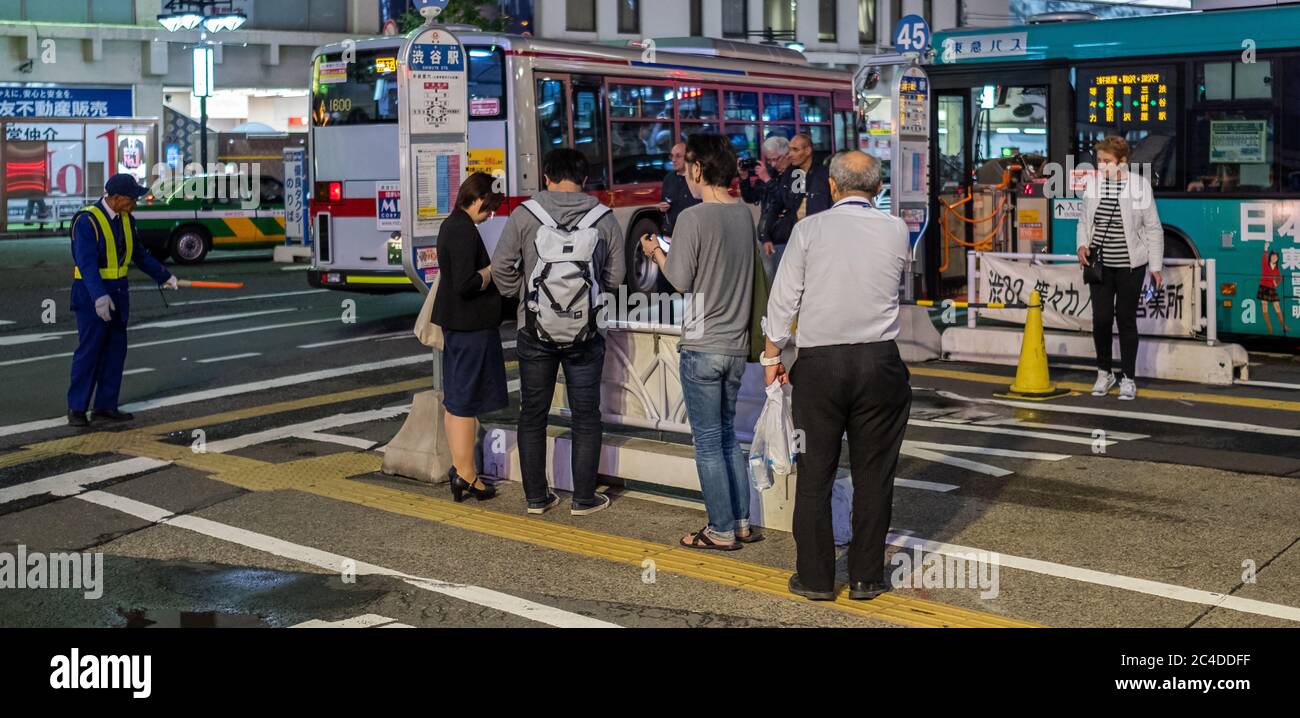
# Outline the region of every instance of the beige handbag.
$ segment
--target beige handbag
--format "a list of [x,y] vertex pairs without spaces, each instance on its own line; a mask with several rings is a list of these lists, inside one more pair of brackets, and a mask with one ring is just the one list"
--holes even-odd
[[431,316],[442,273],[438,273],[434,278],[421,309],[414,328],[414,334],[422,344],[438,351],[444,351],[444,336],[442,328],[431,320]]

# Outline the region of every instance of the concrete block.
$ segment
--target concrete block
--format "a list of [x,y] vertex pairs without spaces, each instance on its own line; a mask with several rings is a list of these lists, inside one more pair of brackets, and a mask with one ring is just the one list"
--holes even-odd
[[300,259],[310,260],[312,252],[310,247],[298,245],[282,245],[274,248],[273,253],[273,261],[279,263],[294,263]]
[[[1149,337],[1141,337],[1136,366],[1138,377],[1224,386],[1231,385],[1236,375],[1247,378],[1247,352],[1241,345],[1222,343],[1211,346],[1198,340]],[[952,327],[942,333],[943,357],[950,360],[1015,366],[1019,360],[1022,332],[1019,328],[999,327]],[[1095,362],[1095,351],[1091,334],[1047,331],[1044,338],[1049,359]],[[1113,356],[1118,363],[1120,355],[1118,336],[1114,339]]]
[[382,470],[385,474],[401,476],[423,482],[436,484],[449,482],[448,472],[453,465],[445,434],[442,391],[432,390],[419,393],[414,396],[411,410],[402,428],[385,449]]

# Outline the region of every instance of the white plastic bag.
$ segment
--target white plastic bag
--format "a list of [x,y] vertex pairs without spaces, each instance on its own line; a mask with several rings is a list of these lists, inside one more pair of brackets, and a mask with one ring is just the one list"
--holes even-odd
[[777,479],[783,478],[792,472],[795,458],[793,448],[794,429],[791,412],[791,399],[792,387],[777,381],[767,386],[765,403],[757,421],[748,459],[748,471],[752,485],[760,492],[772,487]]

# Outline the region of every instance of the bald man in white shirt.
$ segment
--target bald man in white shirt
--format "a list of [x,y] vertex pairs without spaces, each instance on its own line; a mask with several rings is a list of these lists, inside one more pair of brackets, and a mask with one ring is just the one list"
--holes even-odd
[[[847,433],[853,486],[853,536],[848,553],[849,599],[869,600],[889,590],[884,565],[885,538],[890,524],[893,480],[911,404],[910,374],[894,341],[899,332],[899,288],[910,252],[906,223],[874,208],[870,202],[881,187],[880,163],[858,150],[836,155],[829,170],[833,207],[796,224],[769,297],[766,320],[767,344],[763,359],[767,380],[793,383],[793,421],[805,438],[804,452],[799,455],[793,530],[797,553],[797,571],[788,582],[791,592],[813,600],[834,600],[836,594],[831,495],[841,452],[841,438]],[[780,350],[794,339],[799,349],[797,361],[789,374],[780,360]],[[797,340],[792,334],[797,319]]]

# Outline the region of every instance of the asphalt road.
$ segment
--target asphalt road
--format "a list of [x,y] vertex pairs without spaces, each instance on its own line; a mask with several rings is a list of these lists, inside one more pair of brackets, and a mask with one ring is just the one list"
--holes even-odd
[[[429,355],[409,334],[420,297],[347,295],[310,290],[300,269],[266,262],[267,255],[218,255],[201,267],[175,269],[183,278],[245,281],[243,291],[191,290],[162,297],[147,285],[133,295],[131,350],[123,399],[138,415],[133,425],[77,431],[62,425],[70,352],[75,348],[65,239],[0,241],[0,265],[9,269],[0,319],[0,551],[102,553],[102,596],[88,600],[81,589],[0,588],[0,626],[342,625],[477,626],[810,626],[881,627],[912,625],[1187,626],[1300,626],[1300,372],[1292,355],[1275,351],[1252,354],[1254,378],[1272,384],[1217,388],[1147,381],[1137,403],[1075,395],[1039,405],[1008,403],[992,396],[1011,372],[1006,368],[940,363],[913,366],[914,408],[894,497],[893,538],[903,556],[980,556],[991,588],[939,586],[918,569],[916,582],[868,604],[812,604],[780,590],[795,561],[793,540],[781,531],[729,555],[685,555],[672,544],[705,521],[696,497],[664,497],[613,485],[611,510],[589,517],[524,515],[519,485],[506,483],[494,502],[453,504],[446,488],[381,474],[382,448],[400,429],[413,394],[428,385]],[[626,432],[679,452],[689,437]],[[1058,382],[1091,382],[1085,371],[1057,370]],[[55,322],[41,322],[51,299]],[[492,419],[509,424],[515,407]]]

